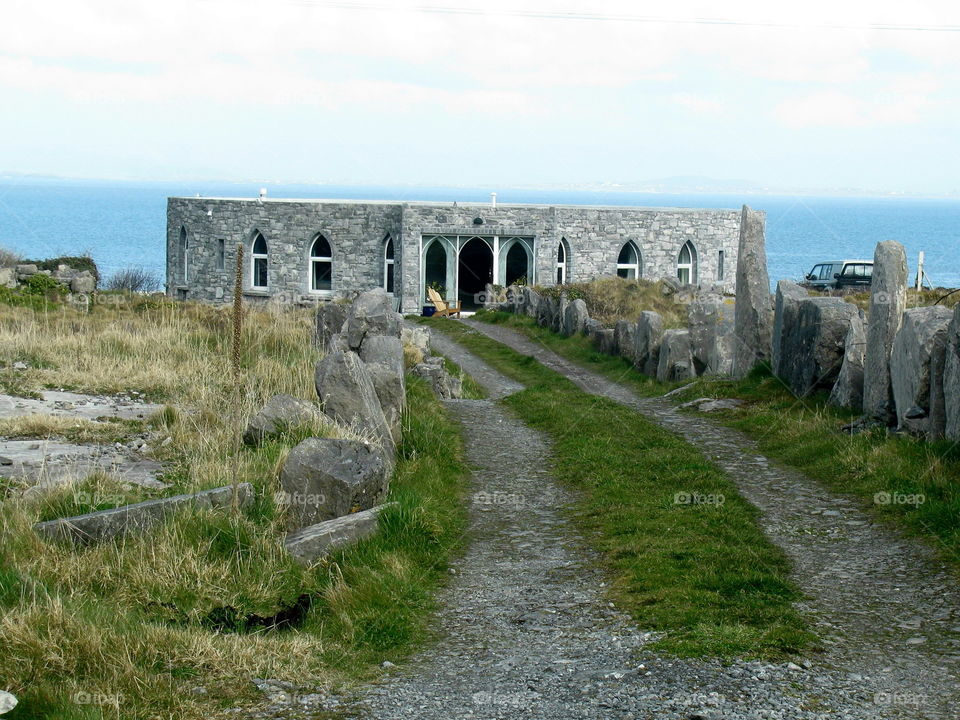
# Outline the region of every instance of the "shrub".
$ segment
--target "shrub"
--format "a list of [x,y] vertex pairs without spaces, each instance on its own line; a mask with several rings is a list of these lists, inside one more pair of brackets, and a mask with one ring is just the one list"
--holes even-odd
[[106,281],[106,289],[133,292],[154,292],[159,290],[162,285],[160,279],[153,273],[139,266],[135,266],[119,270]]
[[22,258],[16,253],[7,249],[0,247],[0,268],[4,268],[13,267],[22,262]]
[[55,272],[60,264],[66,265],[75,270],[80,271],[89,271],[96,279],[99,286],[101,279],[98,267],[92,257],[87,256],[65,256],[41,260],[36,260],[22,261],[28,263],[37,265],[38,269]]
[[65,286],[50,276],[43,274],[37,274],[30,277],[22,286],[23,292],[30,295],[42,296],[59,295],[67,294],[68,290]]

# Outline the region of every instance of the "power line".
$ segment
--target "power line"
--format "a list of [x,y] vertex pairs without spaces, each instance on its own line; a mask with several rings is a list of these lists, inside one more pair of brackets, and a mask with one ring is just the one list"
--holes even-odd
[[285,0],[286,4],[302,6],[349,10],[406,12],[430,14],[476,16],[493,16],[589,22],[623,22],[653,24],[693,25],[795,29],[815,29],[914,32],[960,32],[960,25],[917,25],[888,23],[797,23],[703,17],[689,18],[677,18],[624,14],[604,14],[589,12],[508,9],[497,9],[432,5],[421,5],[405,7],[381,3],[361,2],[346,2],[335,0]]

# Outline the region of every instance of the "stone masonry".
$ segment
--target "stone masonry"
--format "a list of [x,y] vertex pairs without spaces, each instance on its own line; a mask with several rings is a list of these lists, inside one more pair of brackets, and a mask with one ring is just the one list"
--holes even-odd
[[[616,274],[618,256],[625,243],[633,242],[640,252],[640,278],[676,277],[680,251],[688,241],[693,248],[695,284],[733,290],[741,217],[737,210],[658,208],[439,203],[203,198],[169,198],[167,224],[167,292],[171,297],[223,303],[231,302],[237,244],[245,246],[245,295],[251,300],[299,303],[338,298],[385,285],[385,239],[392,238],[394,245],[395,301],[402,312],[416,312],[425,302],[424,251],[432,241],[442,243],[446,252],[447,278],[444,289],[448,300],[457,298],[459,252],[477,236],[491,248],[494,284],[506,285],[505,264],[508,249],[518,243],[525,249],[528,284],[556,285],[558,247],[566,247],[565,282],[578,282]],[[330,243],[332,258],[332,291],[323,293],[310,291],[310,248],[319,233]],[[258,231],[268,244],[269,265],[267,288],[252,288],[251,246]]]

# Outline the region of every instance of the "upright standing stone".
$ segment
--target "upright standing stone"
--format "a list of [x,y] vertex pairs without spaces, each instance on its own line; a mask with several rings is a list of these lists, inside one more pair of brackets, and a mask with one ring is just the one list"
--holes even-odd
[[943,415],[943,372],[948,330],[952,317],[952,311],[942,306],[930,306],[905,310],[900,329],[895,337],[891,352],[890,369],[898,427],[919,434],[942,436],[945,422]]
[[658,370],[660,349],[664,330],[664,323],[662,317],[654,311],[642,311],[638,320],[635,335],[634,364],[637,370],[651,377],[656,377]]
[[616,322],[615,329],[615,343],[618,353],[632,362],[634,361],[636,323],[621,319]]
[[844,354],[839,375],[830,394],[828,401],[832,406],[855,409],[861,409],[863,400],[863,371],[866,341],[866,337],[864,321],[862,314],[851,316],[850,325],[844,340]]
[[952,439],[960,439],[960,304],[954,308],[953,316],[947,332],[944,371],[944,405],[946,436]]
[[383,288],[377,288],[365,292],[359,295],[349,308],[346,320],[346,339],[349,348],[355,351],[359,349],[366,335],[384,335],[396,337],[400,337],[401,321],[400,315],[394,311],[392,301]]
[[315,322],[314,344],[324,350],[328,350],[333,336],[342,332],[346,321],[347,311],[346,306],[338,302],[331,301],[320,303],[317,308]]
[[[777,286],[775,301],[774,320],[772,338],[772,371],[775,376],[782,377],[783,366],[784,327],[793,327],[796,322],[796,314],[799,301],[807,298],[809,294],[806,289],[789,280],[779,280]],[[862,372],[861,374],[861,387],[862,385]]]
[[894,419],[895,411],[890,371],[890,357],[894,339],[901,326],[902,318],[906,303],[907,265],[905,251],[902,245],[894,241],[883,241],[876,246],[871,287],[871,296],[868,315],[867,342],[864,364],[864,391],[863,412],[868,417],[888,424]]
[[656,377],[659,382],[670,382],[691,379],[696,377],[696,373],[691,352],[690,335],[688,330],[670,329],[663,334]]
[[563,325],[563,334],[567,336],[572,336],[580,333],[584,331],[589,316],[586,304],[584,300],[578,298],[569,303],[565,309]]
[[784,357],[781,363],[781,377],[797,397],[804,397],[819,389],[831,389],[841,370],[844,357],[844,341],[849,332],[851,319],[859,314],[859,310],[853,305],[835,297],[811,297],[798,302],[795,324],[783,326],[783,343]]
[[381,442],[391,454],[394,449],[393,436],[376,391],[373,379],[365,363],[354,353],[336,351],[327,355],[317,364],[315,376],[316,389],[325,413],[340,422],[353,428],[359,432]]
[[735,334],[736,349],[733,365],[733,376],[745,377],[756,364],[770,360],[771,352],[773,316],[765,248],[764,228],[765,216],[763,212],[755,211],[744,205],[742,209],[736,280]]
[[733,307],[725,303],[722,296],[714,295],[706,295],[695,299],[687,308],[692,353],[697,374],[706,373],[724,375],[729,375],[732,369],[733,356],[736,350],[734,331]]

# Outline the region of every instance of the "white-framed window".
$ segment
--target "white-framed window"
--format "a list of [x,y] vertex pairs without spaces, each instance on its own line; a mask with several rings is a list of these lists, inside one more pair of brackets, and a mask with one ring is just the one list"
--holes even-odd
[[567,261],[568,249],[565,239],[561,239],[558,245],[556,267],[556,285],[564,285],[567,281]]
[[332,289],[332,251],[329,241],[320,233],[314,240],[311,246],[310,257],[310,286],[311,292],[320,293],[330,293]]
[[383,286],[387,293],[394,294],[395,276],[395,255],[394,242],[392,236],[387,235],[384,242],[384,255]]
[[189,276],[188,270],[189,266],[189,246],[187,234],[185,227],[181,226],[179,236],[179,246],[182,264],[181,269],[181,280],[183,284],[187,284]]
[[628,279],[637,279],[641,276],[640,257],[640,253],[637,247],[632,241],[627,241],[623,246],[619,254],[617,262],[617,276]]
[[677,268],[677,276],[681,283],[686,284],[695,284],[697,281],[697,258],[696,249],[690,241],[687,241],[681,249],[678,257]]
[[254,236],[251,255],[251,286],[253,289],[264,290],[268,288],[268,280],[269,276],[268,267],[268,246],[266,240],[258,230]]

